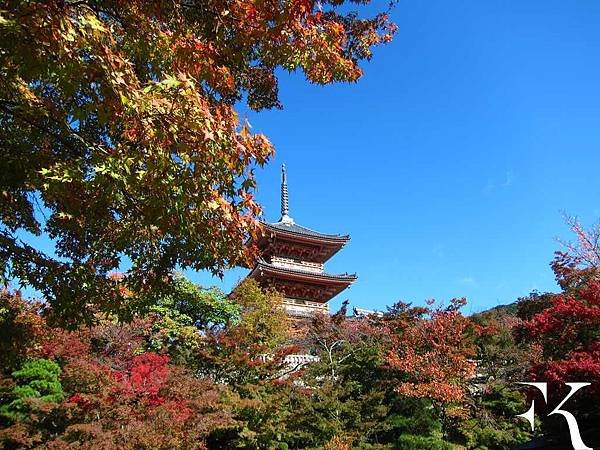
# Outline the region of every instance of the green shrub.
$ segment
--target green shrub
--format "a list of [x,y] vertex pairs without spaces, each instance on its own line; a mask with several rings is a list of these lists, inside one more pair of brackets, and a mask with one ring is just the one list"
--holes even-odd
[[398,450],[452,450],[453,446],[450,444],[437,437],[427,436],[420,436],[408,434],[402,434],[398,440],[395,448]]
[[23,421],[27,419],[30,413],[35,411],[44,404],[53,404],[61,402],[64,398],[63,390],[59,378],[61,370],[58,364],[52,361],[45,359],[33,359],[24,363],[21,369],[13,372],[12,376],[17,384],[12,392],[13,400],[9,403],[0,406],[0,416],[15,422]]

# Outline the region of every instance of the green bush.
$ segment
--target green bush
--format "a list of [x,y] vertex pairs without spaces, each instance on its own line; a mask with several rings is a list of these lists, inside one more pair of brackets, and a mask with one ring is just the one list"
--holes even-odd
[[61,402],[64,398],[63,390],[59,378],[61,370],[58,364],[52,361],[45,359],[33,359],[24,363],[20,370],[15,371],[11,374],[17,384],[12,393],[13,400],[9,403],[0,406],[0,416],[15,422],[23,421],[27,419],[30,413],[35,411],[44,404],[53,404]]
[[453,446],[450,444],[437,437],[427,436],[420,436],[408,434],[402,434],[397,441],[395,448],[398,450],[452,450]]

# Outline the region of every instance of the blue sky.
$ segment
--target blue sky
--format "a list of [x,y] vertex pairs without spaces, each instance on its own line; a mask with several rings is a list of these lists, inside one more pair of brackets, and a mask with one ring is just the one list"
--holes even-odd
[[[351,234],[351,242],[326,265],[328,272],[358,272],[358,282],[331,302],[335,309],[346,297],[356,306],[380,309],[401,299],[421,304],[428,298],[443,300],[465,296],[469,299],[468,313],[515,300],[535,289],[542,291],[557,290],[549,264],[558,245],[555,237],[570,237],[561,215],[563,210],[589,224],[600,218],[600,125],[600,2],[593,0],[463,1],[431,0],[401,0],[391,14],[400,29],[391,45],[377,49],[374,59],[363,66],[366,74],[358,83],[322,87],[307,84],[301,74],[282,74],[280,91],[284,109],[247,115],[256,130],[269,135],[278,152],[271,165],[258,172],[259,197],[269,221],[278,220],[280,163],[287,163],[291,214],[298,223],[323,232]],[[222,281],[203,274],[192,274],[193,279],[204,284],[216,284],[228,290],[246,271],[230,270]]]
[[[561,212],[579,216],[588,225],[600,219],[600,56],[600,3],[596,0],[537,0],[519,1],[485,0],[401,0],[391,14],[399,29],[394,42],[376,50],[374,60],[363,65],[366,74],[358,83],[323,86],[309,85],[301,74],[281,73],[280,96],[285,109],[254,113],[243,111],[255,129],[268,135],[277,148],[276,158],[265,169],[258,170],[259,198],[268,221],[279,220],[280,164],[287,164],[291,214],[297,223],[327,233],[351,234],[351,242],[326,265],[328,272],[356,272],[359,280],[330,303],[334,310],[346,298],[355,306],[381,310],[399,300],[422,304],[430,297],[442,301],[465,296],[470,300],[465,312],[473,312],[510,302],[534,290],[553,291],[557,289],[549,264],[558,245],[556,237],[571,238]],[[221,280],[204,273],[187,273],[194,281],[228,290],[248,272],[235,268]],[[48,246],[47,239],[31,239],[32,245]]]

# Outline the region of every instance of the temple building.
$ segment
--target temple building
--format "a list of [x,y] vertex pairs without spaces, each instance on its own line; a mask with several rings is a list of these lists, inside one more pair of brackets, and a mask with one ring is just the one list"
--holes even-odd
[[330,274],[325,272],[323,265],[351,239],[348,235],[335,235],[321,233],[299,225],[289,215],[287,182],[285,164],[282,168],[281,199],[281,219],[274,223],[264,223],[256,242],[259,252],[259,256],[254,267],[248,276],[257,280],[261,286],[274,288],[284,296],[284,306],[290,316],[306,317],[315,312],[329,313],[328,302],[358,279],[355,274]]

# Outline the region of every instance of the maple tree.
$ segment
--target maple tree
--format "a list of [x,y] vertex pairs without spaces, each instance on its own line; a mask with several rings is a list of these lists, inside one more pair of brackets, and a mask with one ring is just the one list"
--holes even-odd
[[459,310],[465,303],[465,299],[454,299],[447,308],[419,308],[411,309],[407,304],[397,304],[395,314],[391,316],[388,325],[393,333],[393,346],[388,356],[388,362],[391,372],[398,380],[397,390],[404,395],[419,398],[427,398],[443,404],[461,400],[465,394],[466,380],[474,374],[474,363],[468,359],[475,355],[471,341],[466,336],[465,331],[469,325],[469,320],[460,314]]
[[[519,340],[529,347],[530,352],[528,378],[549,383],[549,407],[565,395],[568,389],[563,383],[579,381],[591,383],[585,395],[579,395],[570,400],[569,408],[577,415],[584,439],[588,433],[599,433],[597,425],[600,415],[600,311],[600,226],[596,225],[589,230],[584,229],[577,220],[569,218],[568,222],[577,239],[576,243],[566,243],[566,250],[557,252],[551,266],[555,273],[556,279],[563,291],[556,294],[533,295],[520,301],[518,313],[523,322],[518,333]],[[564,436],[565,426],[564,421],[544,419],[545,428],[549,435]]]
[[576,289],[580,285],[589,280],[596,280],[600,279],[600,222],[591,226],[589,230],[585,228],[576,217],[570,217],[566,216],[565,220],[571,231],[576,236],[576,241],[561,241],[565,250],[555,252],[555,257],[551,264],[551,266],[556,276],[556,280],[563,289],[567,291],[572,288]]
[[[129,319],[134,314],[136,298],[123,293],[155,290],[174,267],[212,270],[216,274],[249,258],[244,241],[256,231],[259,206],[254,199],[254,168],[268,162],[274,148],[264,135],[252,132],[249,124],[240,119],[233,106],[242,100],[254,110],[279,106],[276,69],[301,70],[310,82],[356,81],[362,74],[359,62],[372,56],[372,46],[389,41],[395,29],[384,12],[368,19],[349,11],[345,1],[149,0],[49,0],[34,2],[5,1],[0,14],[0,240],[0,274],[5,281],[15,278],[40,290],[57,315],[74,327],[77,320],[94,321],[96,311],[111,311]],[[26,234],[45,234],[53,240],[54,251],[45,252],[27,243]],[[106,277],[126,260],[132,266],[118,283]]]
[[35,354],[36,350],[43,344],[48,328],[47,324],[40,314],[42,306],[39,302],[27,302],[19,292],[14,293],[6,289],[0,289],[0,367],[5,371],[12,371],[28,358]]

